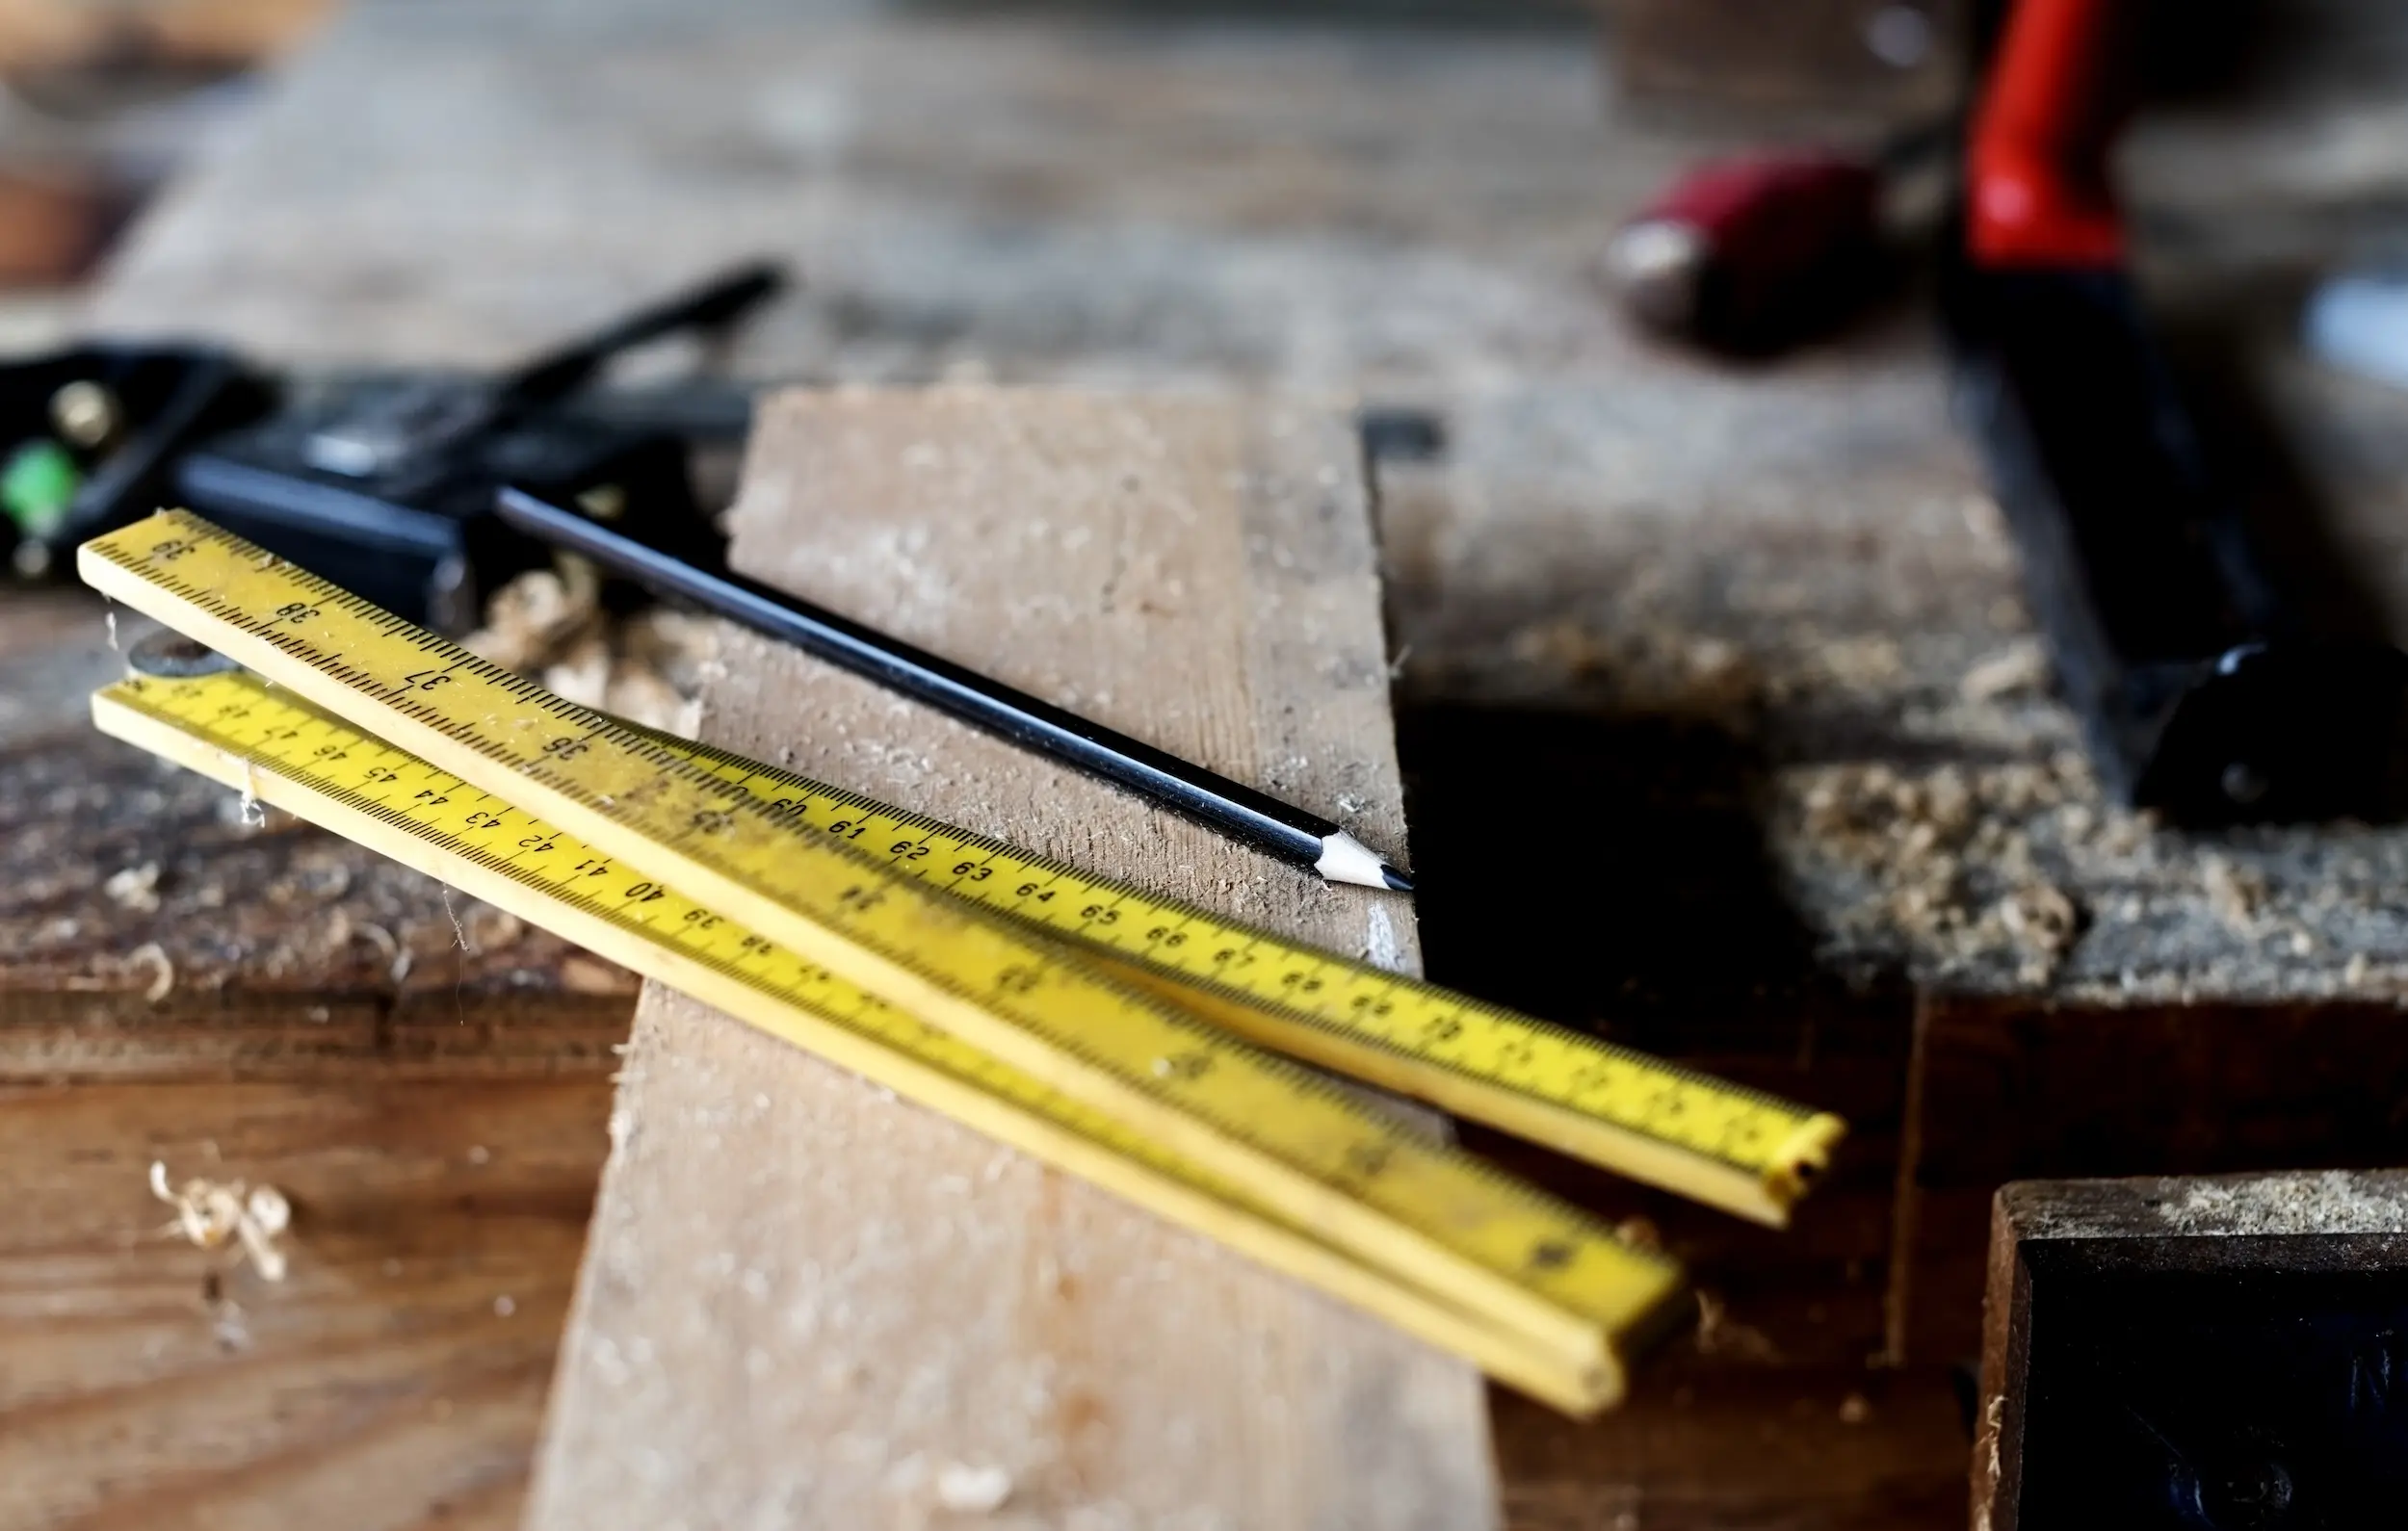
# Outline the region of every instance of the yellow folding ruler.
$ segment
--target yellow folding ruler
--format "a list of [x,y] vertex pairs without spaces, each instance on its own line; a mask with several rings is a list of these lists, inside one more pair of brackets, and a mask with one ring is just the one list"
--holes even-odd
[[1375,1311],[1563,1408],[1586,1412],[1619,1397],[1625,1348],[1669,1312],[1679,1275],[1668,1262],[1240,1038],[1336,1067],[1767,1221],[1780,1221],[1842,1132],[1838,1121],[1243,927],[732,756],[648,734],[557,698],[186,513],[169,512],[85,546],[88,581],[250,669],[129,679],[94,698],[101,727],[387,852]]

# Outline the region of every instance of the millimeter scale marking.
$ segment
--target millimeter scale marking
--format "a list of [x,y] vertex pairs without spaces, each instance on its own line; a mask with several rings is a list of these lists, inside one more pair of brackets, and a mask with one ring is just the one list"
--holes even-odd
[[804,833],[746,790],[603,716],[566,702],[186,512],[165,512],[82,547],[78,563],[87,582],[368,732],[684,894],[800,961],[819,966],[1133,1129],[1166,1152],[1246,1187],[1249,1197],[1364,1261],[1561,1354],[1569,1366],[1605,1370],[1610,1336],[1632,1322],[1634,1251],[1589,1218],[1449,1147],[1428,1142],[1304,1068],[1266,1054],[1207,1022],[1105,976],[1057,944],[903,876],[833,835]]
[[1610,1336],[1605,1364],[1567,1363],[1561,1353],[1349,1256],[1249,1198],[1241,1187],[807,962],[660,883],[613,875],[612,859],[474,787],[238,670],[188,678],[134,677],[94,693],[92,710],[99,729],[363,844],[564,938],[594,949],[1011,1146],[1113,1192],[1471,1361],[1492,1376],[1570,1414],[1588,1414],[1620,1399],[1630,1347],[1671,1313],[1680,1277],[1667,1259],[1628,1250],[1628,1320]]
[[1305,948],[1188,905],[1133,890],[981,836],[720,750],[621,725],[762,797],[793,823],[843,838],[897,869],[1080,944],[1117,973],[1269,1048],[1418,1099],[1681,1195],[1777,1227],[1822,1169],[1845,1128],[1840,1119],[1331,953]]
[[1842,1119],[1412,978],[1279,938],[1175,900],[1131,889],[998,841],[709,746],[626,725],[753,792],[791,819],[848,839],[906,873],[1077,945],[1107,970],[1279,1052],[1307,1060],[1681,1195],[1777,1228],[1819,1177],[1846,1129]]
[[1299,947],[1195,908],[1112,883],[990,839],[745,758],[621,724],[767,800],[792,822],[844,838],[902,871],[1079,944],[1119,976],[1271,1049],[1418,1099],[1609,1169],[1772,1226],[1785,1225],[1792,1206],[1821,1171],[1845,1127],[1837,1118],[1346,958]]

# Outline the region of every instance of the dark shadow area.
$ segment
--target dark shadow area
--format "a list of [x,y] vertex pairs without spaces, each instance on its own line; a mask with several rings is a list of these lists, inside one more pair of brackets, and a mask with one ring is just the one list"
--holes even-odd
[[1780,893],[1759,819],[1765,765],[1755,745],[1708,721],[1656,717],[1610,717],[1531,709],[1442,705],[1405,708],[1398,720],[1428,972],[1434,980],[1634,1046],[1679,1054],[1719,1050],[1740,1039],[1724,1031],[1847,1002],[1846,985],[1816,965],[1811,937]]
[[2267,577],[2294,610],[2313,623],[2315,638],[2329,641],[2387,642],[2382,608],[2363,569],[2353,569],[2337,548],[2330,516],[2264,389],[2267,328],[2298,310],[2299,293],[2221,294],[2212,303],[2199,294],[2156,312],[2159,337],[2185,403],[2191,413],[2209,467],[2235,501],[2266,565]]

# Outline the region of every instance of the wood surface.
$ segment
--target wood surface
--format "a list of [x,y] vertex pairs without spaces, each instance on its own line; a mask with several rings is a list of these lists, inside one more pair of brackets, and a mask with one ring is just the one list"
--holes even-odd
[[1968,0],[1910,0],[1892,7],[1880,31],[1873,22],[1886,7],[1862,0],[1599,0],[1613,31],[1604,61],[1631,95],[1661,110],[1744,112],[1812,112],[1849,120],[1858,136],[1914,128],[1950,111],[1970,68],[1972,6]]
[[[1925,312],[1901,300],[1800,354],[1742,369],[1660,348],[1625,326],[1593,279],[1604,241],[1675,169],[1745,135],[1635,125],[1588,55],[1586,35],[1140,25],[854,11],[815,20],[748,6],[427,7],[369,1],[303,57],[245,143],[176,186],[122,249],[93,315],[117,330],[217,333],[280,360],[502,363],[726,260],[789,256],[806,280],[731,350],[740,373],[794,380],[1228,381],[1336,387],[1439,411],[1451,449],[1384,509],[1404,696],[1715,722],[1757,757],[1770,872],[1829,965],[1947,990],[2035,994],[2101,1008],[2198,996],[2272,1000],[2408,993],[2408,914],[2381,894],[2408,875],[2408,834],[2305,829],[2203,840],[2167,833],[2104,802],[2034,651],[2013,553],[1948,412],[1948,373]],[[2402,507],[2397,392],[2326,373],[2291,353],[2297,282],[2370,238],[2349,213],[2408,191],[2391,103],[2346,62],[2400,53],[2397,12],[2317,0],[2238,108],[2151,113],[2131,137],[2132,200],[2149,286],[2236,362],[2209,383],[2218,444],[2271,512],[2324,527],[2395,633],[2408,634],[2408,589],[2393,588]]]
[[92,730],[88,694],[124,673],[122,651],[153,626],[128,612],[112,616],[89,591],[12,590],[0,605],[0,1082],[91,1079],[326,1078],[354,1064],[370,1078],[597,1075],[610,1069],[637,986],[629,973],[284,815],[246,814],[233,793]]
[[[206,1526],[230,1531],[323,1524],[370,1531],[513,1527],[602,1155],[610,1086],[601,1078],[393,1080],[357,1062],[330,1078],[231,1082],[0,1084],[0,1526],[101,1531]],[[292,1201],[288,1278],[279,1284],[164,1232],[175,1214],[146,1185],[154,1159],[179,1183],[191,1176],[274,1184]]]
[[[1009,1477],[1008,1524],[1452,1528],[1491,1523],[1496,1500],[1481,1389],[1471,1368],[717,1013],[653,987],[642,1004],[530,1518],[535,1527],[916,1524],[944,1517],[946,1473],[999,1468]],[[1403,831],[1369,515],[1350,414],[1345,407],[1217,396],[964,389],[778,395],[757,423],[731,550],[737,567],[1179,753],[1344,818],[1374,845],[1400,854]],[[713,741],[1315,942],[1412,972],[1420,961],[1409,901],[1334,886],[790,652],[731,635],[705,713]]]
[[2080,1175],[2215,1177],[2269,1169],[2368,1172],[2407,1157],[2408,1042],[2395,1005],[2360,1003],[2137,1005],[2114,1012],[2057,1011],[2009,999],[1976,997],[1934,999],[1924,1008],[1924,1043],[1916,1061],[1926,1127],[1916,1153],[1901,1157],[1898,1196],[1914,1216],[1893,1258],[1901,1285],[1900,1356],[1929,1362],[1978,1353],[1992,1197],[2002,1184]]

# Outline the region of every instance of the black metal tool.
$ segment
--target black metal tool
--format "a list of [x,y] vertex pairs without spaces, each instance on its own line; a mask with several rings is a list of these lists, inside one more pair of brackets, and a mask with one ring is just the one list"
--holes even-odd
[[2399,810],[2408,766],[2408,658],[2390,646],[2329,634],[2273,575],[2238,507],[2211,469],[2122,272],[1960,272],[1947,305],[1957,343],[1960,409],[1987,457],[1994,488],[2019,542],[2027,588],[2049,640],[2061,689],[2086,722],[2094,758],[2109,789],[2184,823],[2390,817]]
[[[181,443],[168,470],[150,475],[159,491],[98,519],[75,519],[58,534],[67,546],[166,503],[183,503],[244,536],[422,624],[458,634],[477,622],[484,595],[550,555],[501,528],[489,512],[496,486],[513,482],[616,515],[642,540],[690,558],[714,558],[719,541],[693,490],[690,455],[705,431],[680,398],[608,397],[587,387],[615,354],[677,331],[725,326],[782,287],[777,267],[752,263],[607,325],[497,377],[443,372],[395,372],[281,379],[275,407],[234,428]],[[750,424],[746,396],[720,389],[711,432],[739,440]]]
[[517,488],[504,488],[495,501],[502,523],[530,537],[577,555],[665,598],[685,601],[782,641],[1021,745],[1106,780],[1330,879],[1405,892],[1411,879],[1336,824],[1008,686],[733,571],[720,561],[700,565]]
[[1943,275],[1942,299],[1957,357],[1960,414],[1987,458],[1993,484],[2022,551],[2025,578],[2066,696],[2085,720],[2095,761],[2109,789],[2185,823],[2394,816],[2408,785],[2408,658],[2388,644],[2341,632],[2276,572],[2229,486],[2219,479],[2151,332],[2125,263],[2123,231],[2106,171],[2132,17],[2107,0],[2019,0],[2009,13],[1967,149],[1964,237]]
[[80,538],[150,513],[172,497],[172,466],[195,442],[254,421],[273,407],[276,395],[273,381],[222,350],[200,345],[92,343],[0,367],[0,454],[6,455],[8,531],[14,534],[14,564],[26,577],[45,574]]

